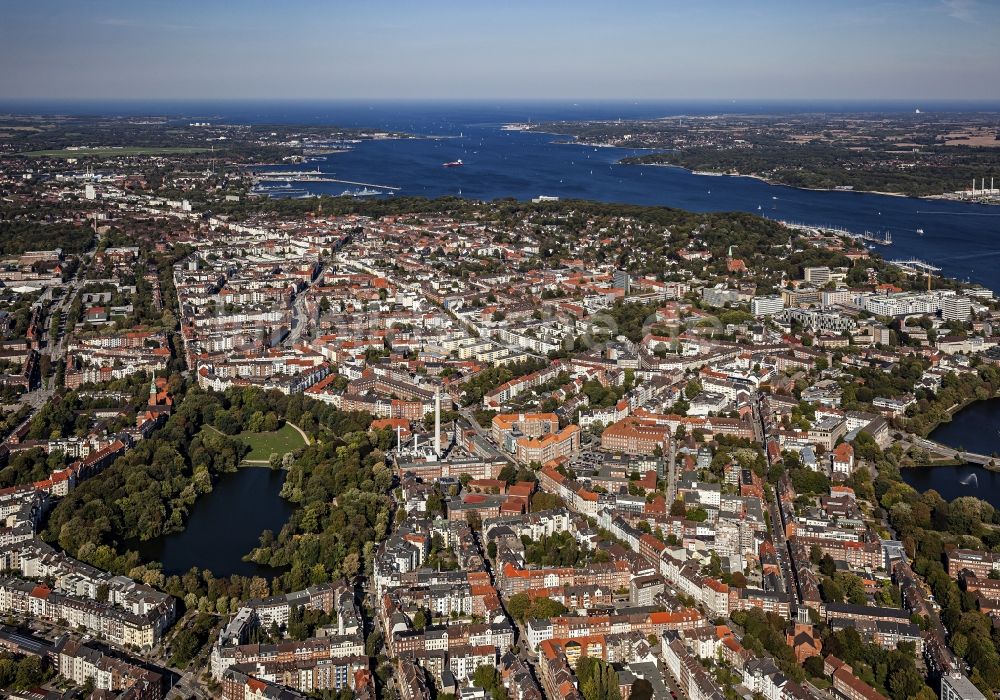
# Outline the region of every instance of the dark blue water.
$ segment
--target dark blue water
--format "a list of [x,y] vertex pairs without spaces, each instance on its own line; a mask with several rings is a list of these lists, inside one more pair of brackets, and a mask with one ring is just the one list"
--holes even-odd
[[[866,230],[891,231],[895,245],[878,250],[890,259],[919,258],[941,266],[946,275],[1000,289],[1000,208],[849,192],[816,192],[769,185],[750,178],[698,176],[678,168],[617,165],[618,160],[637,151],[557,144],[555,135],[501,131],[502,124],[513,122],[588,119],[646,118],[683,114],[811,112],[912,112],[913,105],[897,103],[603,102],[462,103],[374,102],[367,103],[291,102],[174,103],[158,102],[110,103],[35,103],[0,104],[0,110],[100,114],[151,114],[180,115],[217,122],[331,124],[400,131],[449,138],[363,142],[349,152],[322,157],[307,165],[339,179],[399,187],[399,194],[434,197],[448,194],[487,200],[504,197],[527,199],[540,195],[674,207],[697,211],[746,211],[777,219],[862,232]],[[923,110],[955,111],[1000,110],[1000,105],[981,103],[920,104]],[[357,187],[336,183],[311,183],[305,187],[314,193],[335,194]],[[460,159],[466,163],[463,168],[441,168],[442,163]]]
[[943,466],[907,468],[900,470],[903,480],[921,493],[932,489],[936,491],[946,500],[952,500],[959,497],[972,496],[985,500],[995,507],[1000,508],[1000,473],[988,470],[978,465],[968,464],[959,466]]
[[266,468],[244,467],[234,473],[224,474],[215,485],[212,492],[200,497],[193,507],[185,530],[134,545],[144,560],[162,562],[165,575],[183,574],[193,566],[211,570],[218,578],[235,574],[246,576],[272,576],[276,570],[241,560],[258,544],[260,534],[267,528],[277,534],[293,512],[293,506],[278,495],[286,475]]
[[[933,488],[948,500],[963,496],[974,496],[983,499],[1000,509],[1000,474],[974,464],[906,469],[901,471],[904,481],[921,492]],[[930,434],[931,439],[955,448],[962,448],[971,452],[989,455],[1000,450],[1000,399],[975,402],[956,414],[950,422],[941,425]]]
[[931,439],[955,448],[962,448],[968,451],[985,455],[1000,454],[1000,397],[983,401],[977,401],[955,414],[950,422],[942,424],[929,435]]

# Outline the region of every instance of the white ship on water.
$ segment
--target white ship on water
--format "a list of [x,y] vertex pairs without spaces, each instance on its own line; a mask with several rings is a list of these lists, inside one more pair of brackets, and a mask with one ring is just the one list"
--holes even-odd
[[346,197],[363,197],[376,196],[386,194],[383,191],[376,189],[366,187],[358,190],[352,190],[348,189],[343,191],[339,196]]

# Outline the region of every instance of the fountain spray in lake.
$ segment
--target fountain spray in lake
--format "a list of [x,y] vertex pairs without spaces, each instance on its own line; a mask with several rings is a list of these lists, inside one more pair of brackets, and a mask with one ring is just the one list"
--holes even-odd
[[961,485],[969,486],[978,487],[978,475],[975,473],[973,473],[960,480]]

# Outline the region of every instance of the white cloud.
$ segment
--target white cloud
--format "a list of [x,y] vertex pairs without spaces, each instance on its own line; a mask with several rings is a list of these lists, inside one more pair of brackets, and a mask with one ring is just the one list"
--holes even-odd
[[979,8],[977,0],[942,0],[941,3],[943,10],[948,16],[966,22],[971,22],[975,20]]

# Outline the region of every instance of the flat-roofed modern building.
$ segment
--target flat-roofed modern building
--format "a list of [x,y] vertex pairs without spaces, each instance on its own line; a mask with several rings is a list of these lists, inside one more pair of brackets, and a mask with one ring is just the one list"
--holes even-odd
[[984,694],[963,674],[959,672],[953,672],[942,676],[941,681],[940,696],[941,700],[985,700]]

